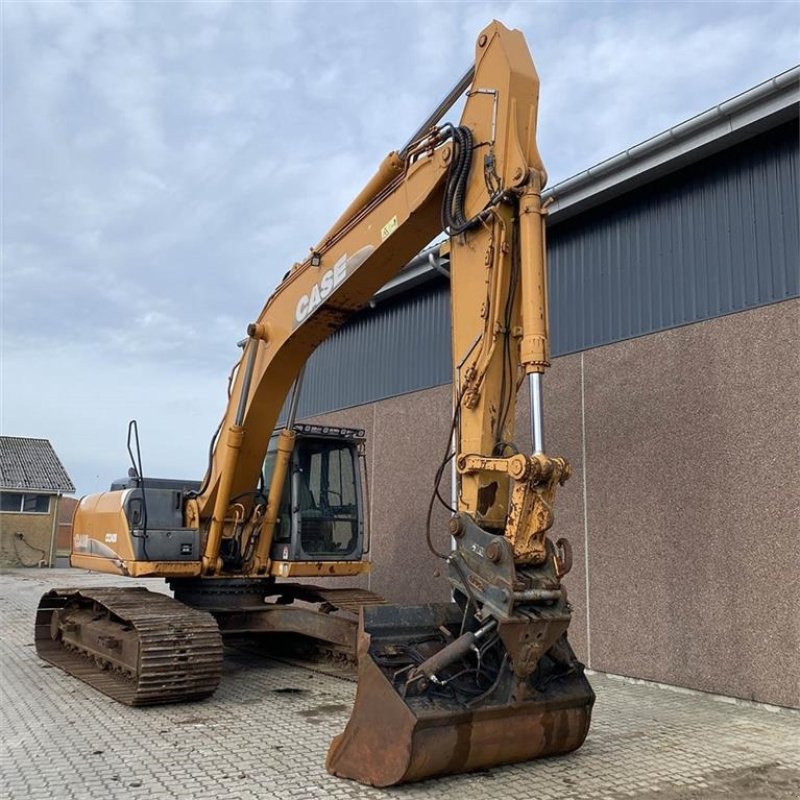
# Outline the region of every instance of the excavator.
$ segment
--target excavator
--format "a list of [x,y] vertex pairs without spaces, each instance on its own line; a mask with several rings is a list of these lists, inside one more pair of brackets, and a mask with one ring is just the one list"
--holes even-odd
[[[34,635],[39,656],[123,703],[140,706],[210,697],[220,681],[224,635],[287,632],[356,651],[358,680],[352,716],[328,749],[327,770],[334,775],[381,787],[570,752],[583,745],[595,696],[566,636],[572,610],[562,580],[572,564],[568,540],[550,538],[556,490],[571,476],[567,460],[544,453],[542,376],[549,364],[545,216],[541,193],[547,177],[536,143],[539,80],[522,33],[493,21],[477,37],[474,64],[404,146],[386,157],[375,174],[307,257],[288,271],[247,331],[240,358],[229,377],[226,410],[210,446],[208,469],[200,482],[143,478],[135,430],[128,478],[80,501],[73,522],[71,566],[120,576],[166,578],[174,595],[126,586],[51,590],[40,600]],[[444,454],[433,478],[425,536],[452,588],[451,602],[396,607],[374,593],[328,580],[364,574],[369,568],[362,471],[363,431],[297,423],[296,415],[305,364],[317,346],[351,319],[405,264],[443,233],[449,255],[452,302],[453,412]],[[531,453],[513,443],[517,396],[526,381],[530,389]],[[436,537],[431,523],[437,502],[450,510],[449,529]],[[442,122],[449,109],[465,94],[460,124]],[[453,474],[452,498],[445,498],[440,485],[448,468]]]

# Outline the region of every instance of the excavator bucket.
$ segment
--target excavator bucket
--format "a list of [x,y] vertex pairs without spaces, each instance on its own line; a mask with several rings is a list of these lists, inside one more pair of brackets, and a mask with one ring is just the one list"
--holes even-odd
[[332,741],[325,766],[331,774],[380,787],[571,752],[581,746],[587,734],[594,694],[564,636],[540,661],[534,674],[521,686],[512,669],[510,659],[499,640],[472,649],[432,680],[408,681],[415,668],[458,638],[463,615],[456,603],[406,607],[386,606],[363,608],[359,636],[359,679],[353,713],[344,731]]

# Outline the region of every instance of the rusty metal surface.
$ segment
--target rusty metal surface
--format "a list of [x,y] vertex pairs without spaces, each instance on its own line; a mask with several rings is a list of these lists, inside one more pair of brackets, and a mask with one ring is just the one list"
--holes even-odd
[[[339,610],[357,614],[362,607],[368,606],[383,605],[387,603],[384,597],[372,591],[355,588],[346,588],[334,589],[323,587],[295,584],[291,586],[295,597],[310,602],[317,602],[326,603]],[[285,590],[286,585],[280,587]]]
[[[557,486],[563,485],[571,475],[571,468],[563,458],[551,458],[540,453],[525,457],[519,453],[507,458],[489,457],[472,454],[460,457],[457,468],[461,474],[468,475],[483,472],[507,474],[512,482],[513,488],[509,499],[508,514],[505,535],[513,547],[514,561],[518,564],[541,564],[548,555],[544,537],[553,523],[553,510]],[[479,504],[477,520],[487,510]],[[495,481],[484,486],[484,490],[498,485]]]
[[327,604],[337,609],[357,614],[361,606],[387,603],[382,596],[371,591],[355,588],[331,588],[323,586],[280,581],[276,582],[274,578],[214,578],[176,579],[169,582],[176,599],[190,606],[212,611],[237,609],[248,610],[274,600],[281,603],[290,603],[296,600],[310,603]]
[[539,621],[568,622],[571,614],[560,579],[571,565],[571,549],[566,539],[561,538],[555,546],[547,537],[543,542],[547,557],[540,565],[517,565],[512,545],[507,537],[497,536],[482,529],[466,515],[460,514],[451,518],[451,530],[456,540],[456,548],[449,560],[449,579],[455,591],[486,608],[497,620],[509,620],[519,617],[523,620],[530,620],[532,615]]
[[520,669],[498,643],[502,656],[491,683],[476,695],[470,685],[447,692],[448,686],[470,669],[465,658],[452,667],[449,677],[441,672],[437,683],[411,686],[404,678],[409,668],[402,666],[406,657],[413,666],[429,650],[446,647],[448,628],[452,640],[457,634],[462,612],[455,604],[373,609],[365,613],[359,640],[359,681],[353,713],[345,729],[330,745],[326,766],[329,772],[338,776],[380,787],[570,752],[581,746],[588,731],[595,696],[564,635],[539,660],[534,674],[519,678]]
[[345,588],[335,589],[299,584],[277,584],[272,591],[279,594],[279,601],[235,609],[209,608],[217,620],[221,632],[225,635],[256,633],[294,633],[342,647],[354,657],[356,652],[359,612],[362,607],[387,604],[382,596],[367,590]]
[[222,635],[242,635],[256,633],[294,633],[344,647],[349,652],[355,653],[358,627],[356,618],[329,614],[303,606],[268,604],[256,609],[238,610],[229,612],[214,610],[214,614]]
[[211,695],[218,686],[222,670],[222,641],[215,619],[208,614],[188,607],[162,594],[157,594],[138,588],[53,589],[41,598],[36,616],[35,637],[36,650],[40,657],[116,700],[127,705],[150,705],[202,699]]
[[297,634],[344,648],[350,654],[355,656],[359,612],[362,607],[385,604],[385,599],[376,593],[356,588],[342,588],[334,589],[308,584],[276,582],[271,579],[252,579],[228,578],[170,582],[177,598],[187,604],[213,614],[222,635],[271,634]]

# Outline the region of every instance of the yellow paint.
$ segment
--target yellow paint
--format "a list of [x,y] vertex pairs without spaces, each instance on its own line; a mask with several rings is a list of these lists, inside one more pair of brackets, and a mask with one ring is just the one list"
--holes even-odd
[[[510,536],[517,552],[542,551],[541,536],[553,515],[542,504],[551,503],[557,481],[569,474],[565,463],[558,478],[526,479],[501,442],[513,442],[517,390],[525,373],[542,372],[549,364],[544,219],[540,195],[547,177],[536,143],[539,80],[522,34],[494,22],[484,30],[475,49],[474,90],[467,97],[460,124],[469,128],[476,144],[465,192],[466,218],[481,215],[479,223],[448,241],[451,261],[452,338],[459,412],[457,455],[472,454],[484,460],[459,473],[457,509],[472,516],[485,529]],[[208,575],[220,571],[220,543],[244,520],[253,520],[253,493],[285,398],[312,350],[367,304],[373,295],[441,231],[441,210],[454,142],[437,135],[411,145],[405,158],[393,152],[312,251],[314,257],[294,266],[249,327],[251,337],[234,380],[203,492],[185,508],[185,524],[201,529],[203,570]],[[75,520],[88,523],[74,530],[109,548],[132,575],[176,569],[169,565],[133,565],[130,535],[121,507],[122,493],[107,493],[84,499]],[[280,577],[358,574],[369,568],[360,562],[269,563],[268,550],[276,511],[274,502],[260,523],[263,537],[245,574],[265,571]],[[363,254],[356,269],[343,271],[340,283],[323,298],[324,267],[348,263],[348,254]],[[254,355],[252,382],[244,396],[245,358]],[[279,498],[285,470],[276,470],[269,496]]]
[[371,568],[370,562],[364,561],[333,561],[303,562],[271,561],[269,574],[276,577],[313,577],[336,576],[353,576],[369,572]]

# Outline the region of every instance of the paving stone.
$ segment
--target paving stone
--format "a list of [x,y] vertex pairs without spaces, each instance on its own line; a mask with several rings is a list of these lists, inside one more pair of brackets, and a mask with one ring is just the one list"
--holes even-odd
[[[288,800],[295,798],[480,800],[501,797],[505,800],[619,800],[632,797],[642,800],[794,800],[800,793],[800,713],[738,703],[597,675],[590,677],[598,697],[590,733],[584,748],[570,755],[381,791],[332,777],[323,770],[329,740],[345,726],[347,712],[311,717],[304,713],[323,705],[352,704],[356,684],[238,651],[228,652],[222,684],[213,698],[200,703],[141,709],[123,707],[56,669],[45,669],[31,645],[34,613],[40,594],[52,586],[145,585],[155,591],[167,591],[161,581],[131,581],[67,570],[17,570],[0,575],[0,795],[16,800],[123,798],[237,800]],[[308,690],[302,694],[276,694],[274,690],[293,686]]]

